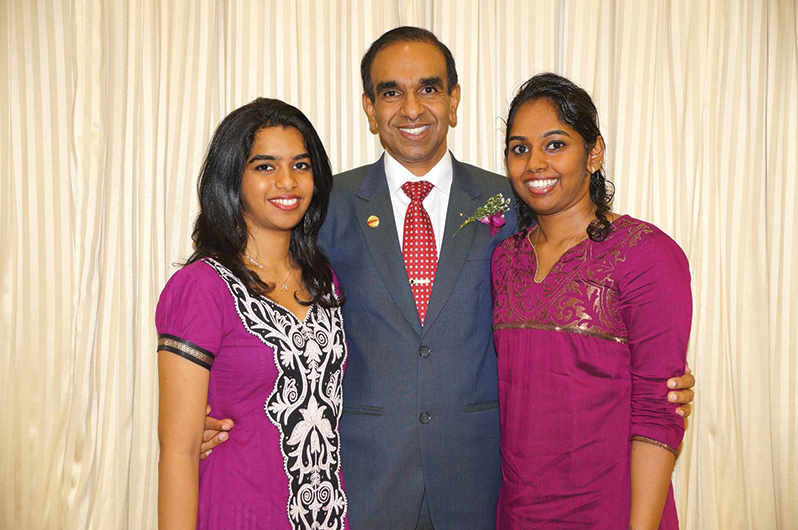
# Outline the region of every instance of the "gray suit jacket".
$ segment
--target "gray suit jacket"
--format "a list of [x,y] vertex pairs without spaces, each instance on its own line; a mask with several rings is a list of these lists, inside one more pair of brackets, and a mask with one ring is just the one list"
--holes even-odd
[[[382,159],[376,163],[336,175],[328,213],[320,238],[347,297],[343,309],[349,356],[344,383],[344,412],[341,424],[342,467],[349,503],[349,516],[352,529],[415,528],[425,492],[435,529],[495,529],[495,509],[500,484],[499,425],[497,394],[497,364],[491,325],[490,259],[495,246],[517,228],[515,210],[506,213],[507,222],[500,233],[491,237],[487,226],[475,221],[452,237],[462,221],[498,192],[512,198],[508,179],[453,160],[453,180],[437,272],[424,327],[420,324],[402,256]],[[379,218],[378,227],[369,227],[366,220],[373,215]]]

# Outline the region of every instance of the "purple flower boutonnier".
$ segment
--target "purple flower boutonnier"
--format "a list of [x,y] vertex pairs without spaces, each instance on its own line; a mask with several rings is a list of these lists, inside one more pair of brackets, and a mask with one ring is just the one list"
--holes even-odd
[[489,216],[478,219],[478,221],[488,226],[491,237],[492,236],[499,232],[506,222],[503,212],[498,212]]
[[478,221],[488,226],[491,236],[493,236],[500,231],[505,224],[504,212],[509,211],[510,198],[505,199],[501,193],[490,198],[483,206],[476,209],[474,213],[463,222],[454,235],[455,235],[465,226],[474,221]]

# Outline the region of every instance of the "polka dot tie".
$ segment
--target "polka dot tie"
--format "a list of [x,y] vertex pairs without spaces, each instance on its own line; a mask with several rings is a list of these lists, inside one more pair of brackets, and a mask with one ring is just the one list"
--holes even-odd
[[429,215],[422,203],[434,186],[425,180],[416,182],[406,182],[401,188],[411,200],[407,210],[404,222],[403,247],[403,254],[410,284],[416,304],[421,324],[423,326],[437,267],[437,251],[433,228]]

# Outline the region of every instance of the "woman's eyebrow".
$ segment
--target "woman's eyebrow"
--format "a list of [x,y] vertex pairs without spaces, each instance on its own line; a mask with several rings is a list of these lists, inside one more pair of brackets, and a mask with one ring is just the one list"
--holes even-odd
[[541,138],[545,138],[549,136],[556,135],[564,135],[570,137],[570,136],[566,131],[558,129],[554,130],[552,130],[545,133],[540,136]]
[[251,163],[255,161],[261,161],[266,160],[273,161],[277,160],[276,156],[264,154],[260,154],[252,157],[247,163]]

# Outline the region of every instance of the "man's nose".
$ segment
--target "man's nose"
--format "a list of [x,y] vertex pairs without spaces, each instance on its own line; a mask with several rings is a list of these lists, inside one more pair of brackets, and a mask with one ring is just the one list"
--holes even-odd
[[423,109],[418,98],[416,94],[411,92],[405,96],[404,101],[403,107],[404,113],[411,121],[417,119],[419,115],[423,112]]

